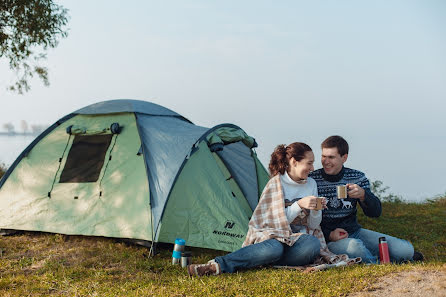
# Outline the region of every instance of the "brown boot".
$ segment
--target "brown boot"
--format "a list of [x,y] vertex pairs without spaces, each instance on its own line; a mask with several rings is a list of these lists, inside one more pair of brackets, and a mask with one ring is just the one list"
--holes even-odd
[[217,275],[221,274],[221,272],[220,265],[216,262],[212,260],[205,264],[192,264],[187,266],[187,269],[190,276],[192,276]]

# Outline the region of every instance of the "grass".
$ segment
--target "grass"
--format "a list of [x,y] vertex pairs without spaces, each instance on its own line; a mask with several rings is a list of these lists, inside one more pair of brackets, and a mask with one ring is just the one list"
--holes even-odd
[[446,262],[446,237],[445,233],[446,227],[446,197],[440,197],[423,203],[411,203],[403,202],[397,203],[383,202],[383,213],[381,217],[377,219],[368,218],[363,215],[361,211],[357,213],[361,213],[358,217],[361,224],[366,228],[391,235],[411,241],[415,249],[422,251],[428,260]]
[[[344,296],[351,292],[360,291],[369,287],[380,277],[394,272],[419,269],[426,270],[446,270],[446,197],[422,204],[408,203],[383,203],[384,214],[378,219],[371,219],[360,215],[359,219],[363,227],[408,239],[426,256],[426,262],[397,265],[357,265],[353,267],[339,268],[308,274],[296,271],[267,268],[260,268],[238,273],[198,278],[189,278],[182,267],[170,265],[172,246],[165,246],[157,256],[148,258],[148,248],[128,244],[109,238],[74,236],[27,232],[20,235],[0,237],[0,296],[7,296],[162,296]],[[192,248],[194,263],[201,263],[225,253],[220,251]]]

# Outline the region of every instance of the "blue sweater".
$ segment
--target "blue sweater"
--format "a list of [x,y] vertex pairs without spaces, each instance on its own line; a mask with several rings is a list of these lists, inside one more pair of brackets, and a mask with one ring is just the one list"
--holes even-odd
[[[327,242],[329,242],[329,238],[330,232],[337,228],[344,228],[350,235],[361,228],[357,220],[357,203],[359,203],[365,215],[369,217],[379,217],[381,214],[381,201],[371,192],[369,181],[362,172],[349,168],[343,167],[341,171],[336,175],[329,175],[325,173],[323,169],[318,169],[309,175],[316,181],[319,195],[327,198],[327,209],[323,210],[321,227]],[[357,184],[365,190],[365,199],[363,203],[358,199],[351,198],[343,199],[337,199],[336,185],[344,185],[348,183],[351,184]]]

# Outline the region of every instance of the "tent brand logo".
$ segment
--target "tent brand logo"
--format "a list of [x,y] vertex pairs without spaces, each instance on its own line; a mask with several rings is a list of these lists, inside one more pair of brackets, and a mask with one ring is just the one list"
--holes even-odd
[[228,221],[230,220],[226,221],[224,228],[227,229],[232,229],[234,227],[235,223],[232,221]]
[[[214,229],[213,234],[225,236],[235,238],[243,238],[244,236],[245,235],[232,233],[225,231],[221,231],[215,230]],[[235,224],[236,223],[230,220],[227,220],[224,225],[224,228],[227,230],[231,230],[234,226]]]
[[226,236],[234,238],[243,238],[244,236],[245,235],[231,233],[224,231],[220,231],[214,230],[213,233],[214,234]]

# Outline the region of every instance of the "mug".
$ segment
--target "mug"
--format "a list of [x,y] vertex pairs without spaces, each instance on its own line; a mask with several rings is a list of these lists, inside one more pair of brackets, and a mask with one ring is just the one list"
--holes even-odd
[[316,200],[317,198],[316,203],[317,203],[316,206],[315,210],[321,210],[323,209],[322,204],[322,199],[324,199],[324,197],[317,197]]
[[337,198],[339,199],[343,199],[347,198],[347,185],[338,185],[337,188]]

